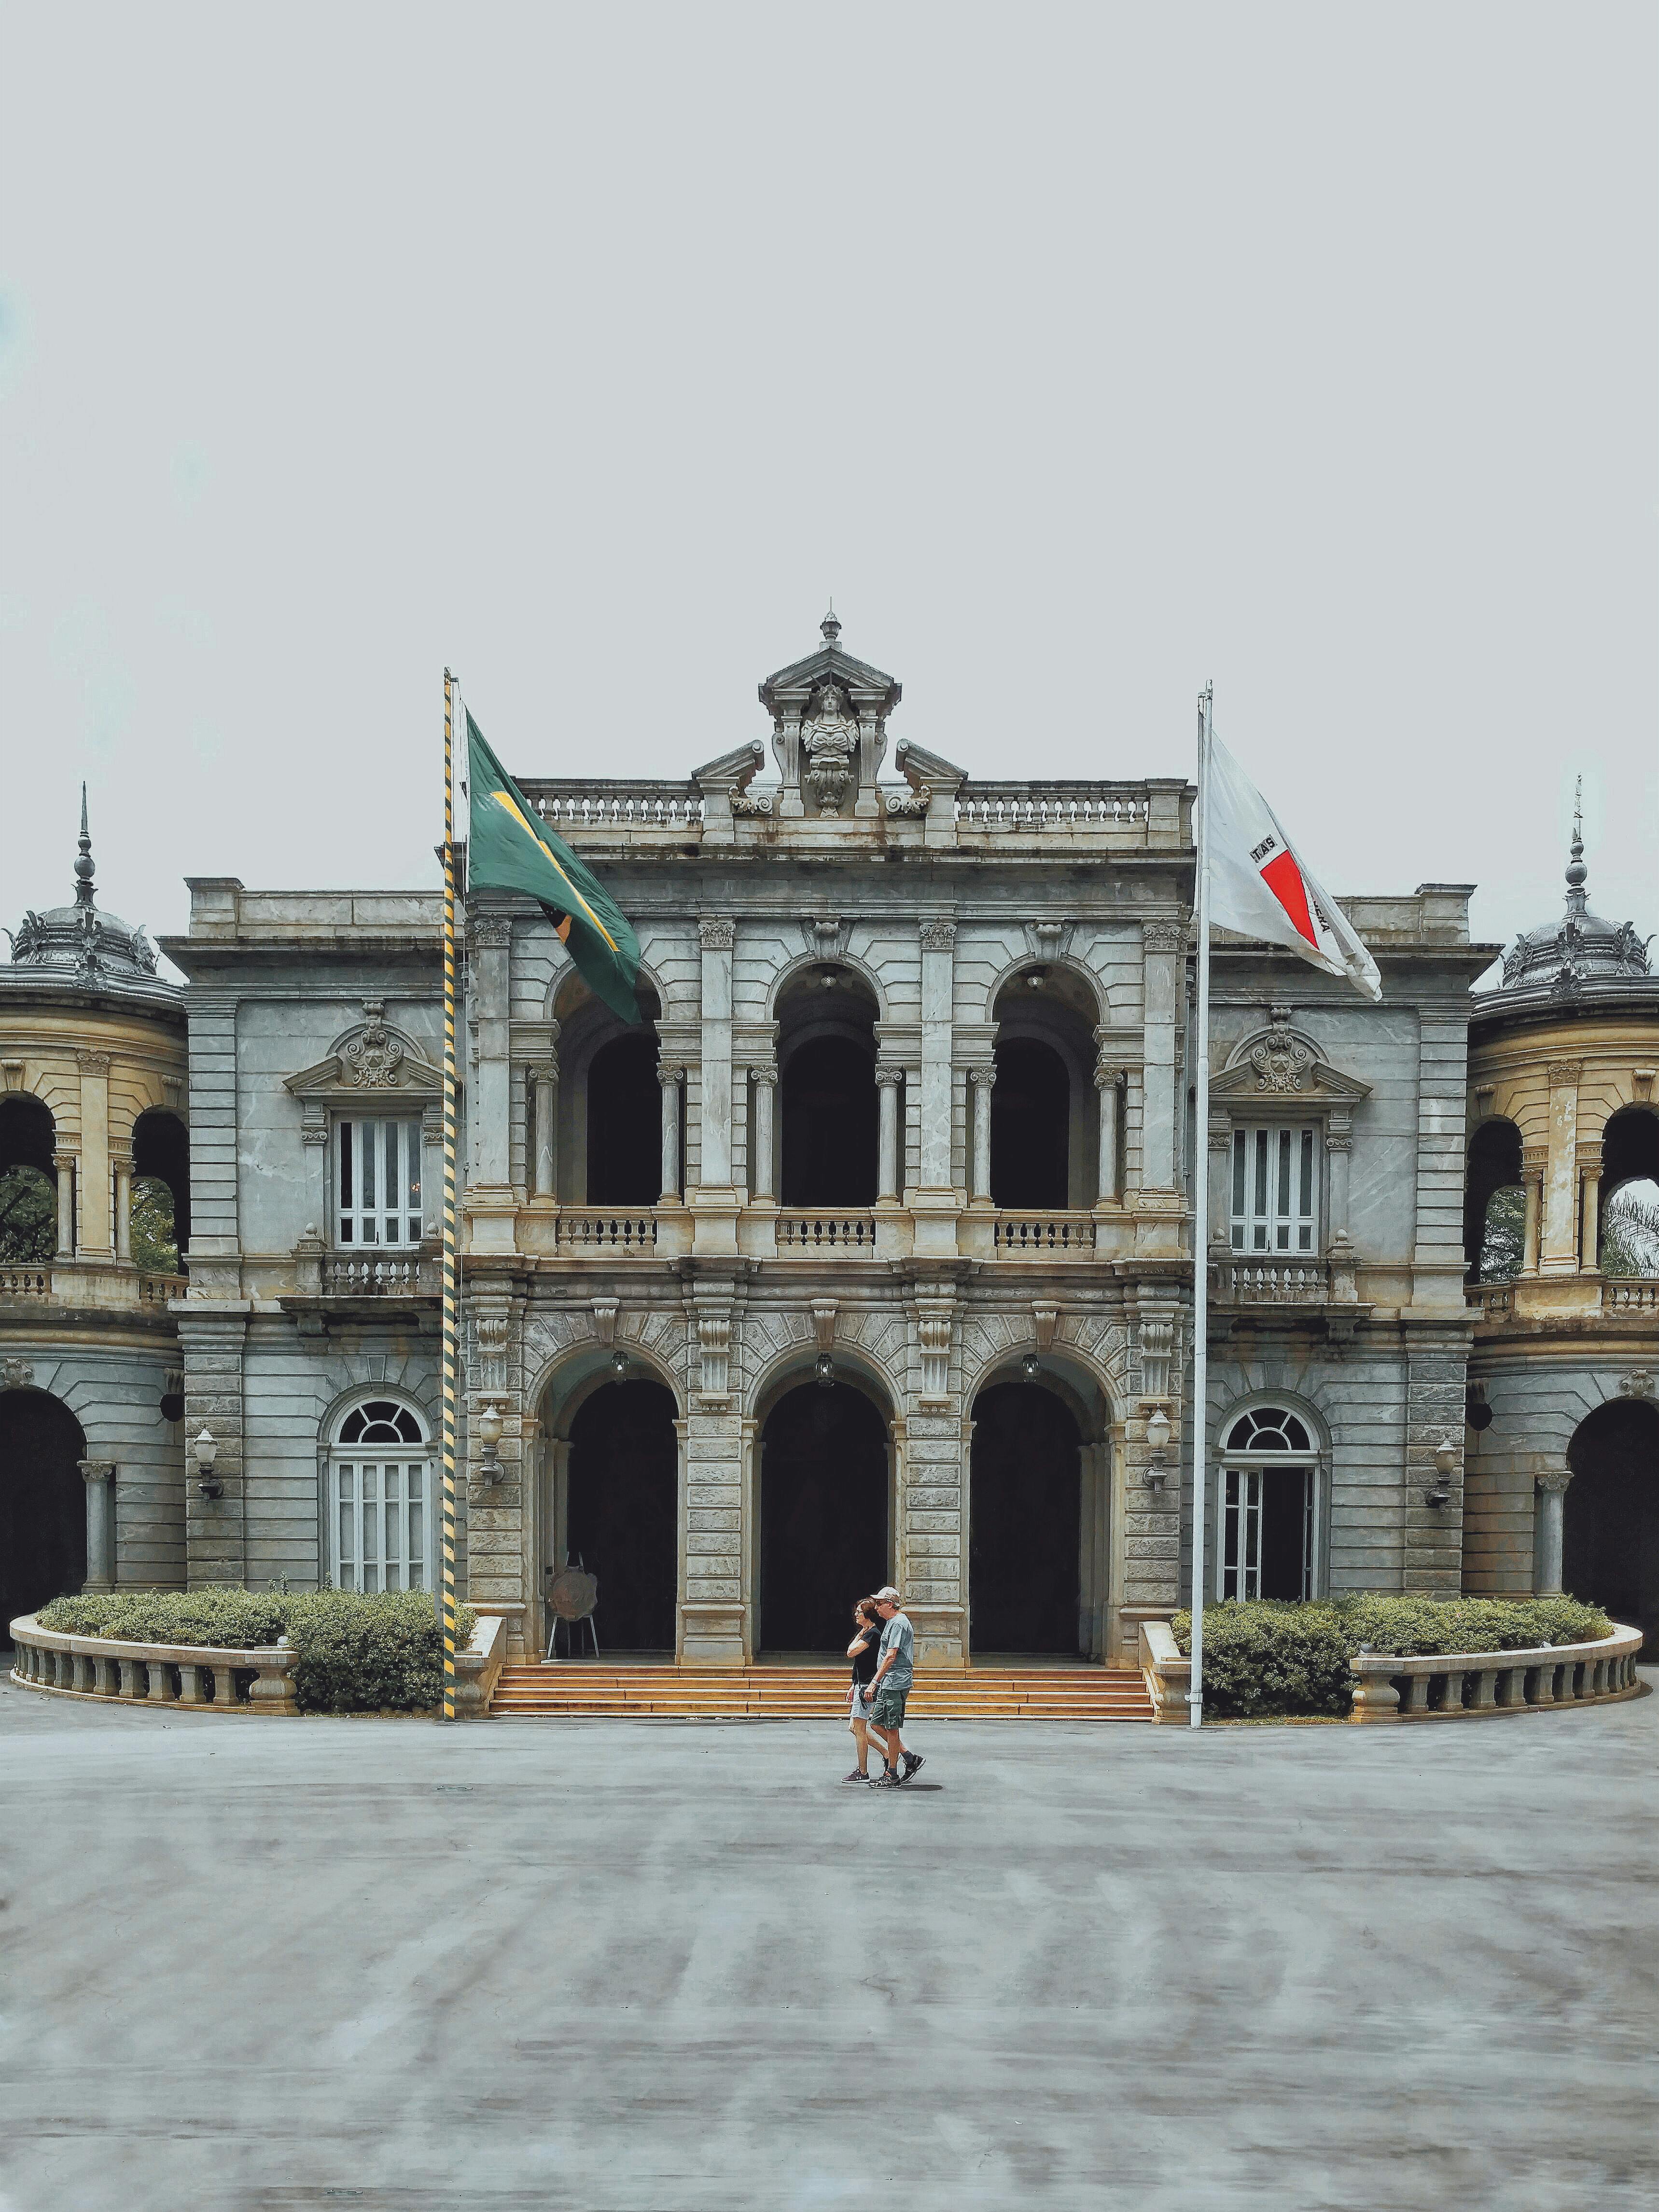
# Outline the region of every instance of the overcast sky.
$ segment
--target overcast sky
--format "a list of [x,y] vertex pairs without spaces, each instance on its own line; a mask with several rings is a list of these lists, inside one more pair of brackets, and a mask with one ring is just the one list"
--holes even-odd
[[1218,726],[1337,893],[1477,880],[1476,929],[1497,939],[1557,910],[1574,774],[1584,774],[1594,907],[1659,929],[1656,724],[1656,11],[1650,4],[1151,5],[790,4],[73,9],[38,3],[0,15],[0,610],[7,817],[0,920],[69,896],[79,780],[88,780],[103,902],[157,932],[183,927],[188,873],[282,887],[435,882],[444,663],[515,770],[673,775],[768,729],[755,683],[811,647],[832,592],[849,647],[903,680],[894,729],[987,775],[1170,775],[1191,769],[1195,692],[1213,678]]

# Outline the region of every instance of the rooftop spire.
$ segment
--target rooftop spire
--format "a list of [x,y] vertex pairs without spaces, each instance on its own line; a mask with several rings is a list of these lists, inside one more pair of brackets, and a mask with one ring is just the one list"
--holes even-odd
[[87,787],[83,781],[80,830],[78,841],[78,856],[74,864],[74,872],[76,878],[75,896],[77,907],[91,908],[95,902],[94,883],[95,871],[88,822]]
[[1589,872],[1583,860],[1583,844],[1582,830],[1582,775],[1576,781],[1574,818],[1570,861],[1565,872],[1565,879],[1569,888],[1567,904],[1570,910],[1583,913],[1586,907],[1586,896],[1583,889]]
[[828,612],[820,624],[820,631],[827,645],[834,646],[839,639],[842,625],[835,614],[832,598],[829,602]]

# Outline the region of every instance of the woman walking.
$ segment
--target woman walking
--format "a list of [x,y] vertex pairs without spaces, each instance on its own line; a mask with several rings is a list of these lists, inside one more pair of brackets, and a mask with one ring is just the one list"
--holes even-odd
[[881,1625],[871,1598],[859,1600],[852,1610],[856,1632],[846,1653],[852,1665],[849,1697],[849,1728],[855,1742],[857,1764],[843,1779],[845,1784],[869,1783],[868,1770],[869,1707],[866,1697],[866,1687],[876,1670]]

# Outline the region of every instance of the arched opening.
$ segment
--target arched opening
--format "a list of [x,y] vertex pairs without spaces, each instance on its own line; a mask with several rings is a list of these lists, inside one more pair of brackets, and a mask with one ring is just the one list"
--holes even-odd
[[649,1209],[661,1195],[661,1099],[656,1072],[660,1051],[656,1036],[647,1031],[630,1030],[613,1036],[596,1050],[589,1064],[587,1085],[587,1199],[589,1205]]
[[1275,1406],[1249,1409],[1227,1426],[1223,1453],[1218,1509],[1217,1595],[1223,1600],[1303,1600],[1314,1595],[1317,1565],[1317,1449],[1307,1422],[1297,1414]]
[[599,1587],[595,1618],[603,1655],[673,1651],[676,1641],[678,1457],[674,1397],[665,1385],[650,1379],[625,1379],[604,1384],[581,1403],[571,1423],[562,1516],[564,1554],[597,1577]]
[[65,1406],[43,1390],[13,1389],[0,1392],[0,1638],[9,1639],[9,1622],[58,1596],[80,1591],[87,1573],[87,1505],[79,1463],[86,1455],[86,1443],[80,1424]]
[[996,1080],[992,1093],[991,1133],[991,1196],[998,1207],[1027,1210],[1066,1208],[1070,1201],[1068,1172],[1070,1100],[1070,1085],[1064,1060],[1053,1045],[1033,1036],[999,1040],[995,1049]]
[[45,1103],[29,1094],[15,1093],[0,1099],[0,1261],[25,1262],[52,1259],[56,1254],[57,1199],[54,1160],[55,1124]]
[[1578,1425],[1566,1455],[1573,1477],[1564,1498],[1562,1578],[1564,1589],[1582,1600],[1598,1604],[1617,1621],[1643,1629],[1646,1656],[1659,1652],[1659,1408],[1643,1400],[1622,1398],[1607,1401]]
[[[551,1189],[564,1205],[646,1208],[655,1206],[662,1194],[661,1091],[657,1083],[659,999],[642,978],[636,993],[643,1024],[629,1026],[592,994],[574,968],[564,971],[550,1010],[559,1024],[557,1047],[558,1085],[549,1094],[531,1075],[526,1103],[526,1181]],[[552,1106],[552,1127],[545,1130],[537,1126],[538,1103]]]
[[1100,1017],[1097,1003],[1084,980],[1064,966],[1033,965],[1010,978],[998,991],[994,1006],[996,1079],[990,1097],[990,1196],[997,1207],[1019,1210],[1084,1209],[1099,1197],[1099,1104],[1093,1078],[1095,1053],[1093,1032]]
[[164,1273],[182,1273],[187,1255],[190,1229],[190,1188],[188,1132],[181,1119],[168,1110],[153,1108],[140,1115],[132,1129],[133,1179],[130,1234],[132,1256],[141,1267]]
[[861,978],[849,969],[826,965],[796,978],[778,1000],[779,1132],[781,1141],[781,1201],[786,1207],[871,1207],[878,1196],[879,1104],[875,1076],[876,1002]]
[[1522,1181],[1521,1135],[1515,1122],[1496,1118],[1481,1124],[1470,1144],[1466,1179],[1464,1240],[1467,1270],[1471,1281],[1505,1280],[1519,1273],[1524,1257],[1525,1198]]
[[1604,1274],[1625,1277],[1659,1275],[1659,1115],[1644,1107],[1626,1108],[1610,1118],[1604,1130],[1599,1224],[1599,1267]]
[[811,1381],[791,1389],[774,1405],[764,1425],[760,1443],[759,1644],[773,1651],[842,1654],[850,1638],[851,1607],[887,1581],[890,1568],[888,1427],[882,1413],[861,1389],[842,1380],[828,1389]]
[[974,1654],[1041,1653],[1077,1655],[1089,1647],[1083,1626],[1083,1442],[1077,1419],[1058,1393],[1038,1383],[1009,1381],[991,1384],[974,1401],[970,1470],[969,1567],[969,1645]]

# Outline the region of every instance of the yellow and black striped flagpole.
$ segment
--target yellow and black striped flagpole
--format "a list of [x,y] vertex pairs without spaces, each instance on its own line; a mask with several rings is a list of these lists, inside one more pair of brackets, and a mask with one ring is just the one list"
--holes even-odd
[[458,1367],[456,1172],[455,937],[455,880],[454,830],[454,678],[447,668],[444,676],[444,824],[442,850],[443,886],[443,1203],[442,1243],[442,1621],[443,1642],[443,1719],[447,1723],[455,1719],[456,1635],[456,1418]]

